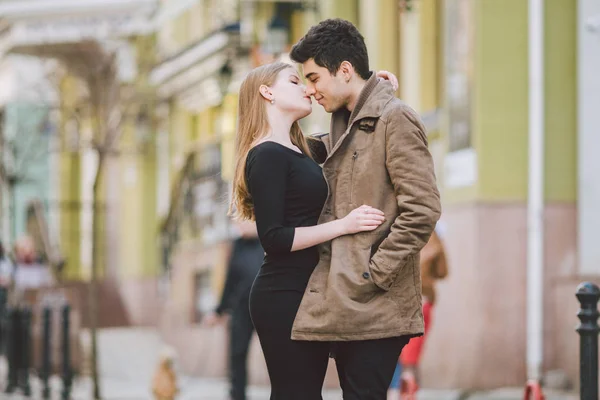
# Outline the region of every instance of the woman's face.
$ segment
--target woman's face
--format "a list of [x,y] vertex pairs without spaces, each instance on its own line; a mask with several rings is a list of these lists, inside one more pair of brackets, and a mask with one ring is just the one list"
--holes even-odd
[[274,101],[273,105],[283,112],[292,114],[296,121],[307,116],[312,112],[312,102],[310,97],[306,93],[306,88],[295,69],[291,67],[280,71],[275,82],[270,88],[271,94]]

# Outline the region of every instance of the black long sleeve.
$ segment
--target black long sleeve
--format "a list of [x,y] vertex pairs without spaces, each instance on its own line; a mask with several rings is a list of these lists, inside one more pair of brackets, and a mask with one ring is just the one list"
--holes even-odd
[[234,240],[232,246],[227,269],[227,273],[224,287],[219,304],[215,310],[216,313],[220,315],[232,311],[238,307],[247,307],[247,303],[250,289],[255,278],[263,262],[264,252],[257,239],[240,237]]
[[221,315],[230,310],[233,304],[234,300],[235,290],[239,283],[239,273],[232,262],[234,253],[231,255],[228,267],[224,288],[221,297],[220,302],[215,311],[217,314]]
[[290,166],[288,155],[276,146],[281,146],[273,143],[266,143],[253,148],[249,154],[246,169],[247,182],[253,202],[258,233],[262,246],[267,254],[290,253],[295,235],[295,227],[285,226],[285,216],[286,206],[285,202],[288,177]]

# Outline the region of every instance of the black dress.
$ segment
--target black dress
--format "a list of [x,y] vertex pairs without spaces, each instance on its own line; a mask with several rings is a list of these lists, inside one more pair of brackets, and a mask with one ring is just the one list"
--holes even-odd
[[323,342],[291,341],[292,325],[310,276],[319,261],[317,247],[291,252],[296,227],[315,226],[328,193],[328,188],[318,164],[309,157],[275,142],[264,142],[250,150],[246,166],[246,177],[254,208],[259,237],[266,254],[264,262],[254,282],[250,296],[250,311],[264,354],[271,383],[271,400],[321,400],[322,386],[328,362],[329,345]]

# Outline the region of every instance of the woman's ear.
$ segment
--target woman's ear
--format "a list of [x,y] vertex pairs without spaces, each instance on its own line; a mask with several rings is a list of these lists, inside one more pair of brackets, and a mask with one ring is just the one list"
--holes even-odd
[[265,85],[261,85],[259,88],[259,91],[263,98],[264,98],[268,101],[269,101],[273,100],[273,95],[269,87]]

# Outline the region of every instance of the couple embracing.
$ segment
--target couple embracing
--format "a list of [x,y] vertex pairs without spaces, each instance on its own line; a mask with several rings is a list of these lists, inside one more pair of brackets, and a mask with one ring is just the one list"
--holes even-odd
[[[400,353],[411,337],[423,335],[423,325],[419,253],[428,240],[440,215],[440,201],[424,126],[415,111],[396,98],[387,73],[376,74],[370,71],[366,46],[362,35],[350,22],[339,19],[328,19],[315,26],[291,49],[291,59],[302,65],[303,80],[293,66],[278,62],[258,67],[249,73],[240,88],[236,160],[232,209],[236,218],[254,220],[266,256],[250,293],[250,311],[265,358],[271,384],[271,400],[320,400],[329,354],[334,355],[341,387],[346,400],[384,400]],[[313,99],[332,115],[330,133],[316,137],[305,137],[297,122],[311,113]]]

